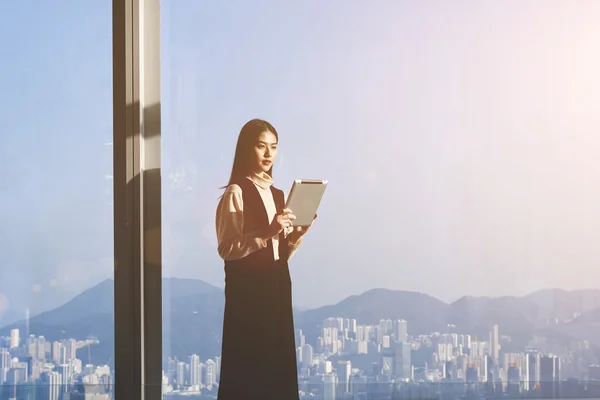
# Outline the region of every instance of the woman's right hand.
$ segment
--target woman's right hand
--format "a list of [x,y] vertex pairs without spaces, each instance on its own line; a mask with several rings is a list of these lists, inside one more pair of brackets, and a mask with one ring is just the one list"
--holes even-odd
[[293,222],[296,218],[290,209],[285,209],[281,210],[283,211],[275,215],[264,236],[268,239],[278,236],[283,230],[293,225]]

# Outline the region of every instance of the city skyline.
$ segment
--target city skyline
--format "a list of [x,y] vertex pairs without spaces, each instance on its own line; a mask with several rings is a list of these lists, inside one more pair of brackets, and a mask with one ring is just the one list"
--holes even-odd
[[[426,386],[433,393],[459,397],[470,391],[500,395],[511,398],[538,391],[545,398],[581,396],[583,392],[591,396],[598,394],[596,382],[600,382],[600,367],[597,356],[589,365],[581,365],[582,358],[592,354],[585,346],[586,341],[580,341],[582,351],[559,354],[547,349],[546,341],[534,341],[520,351],[502,349],[503,344],[511,341],[497,324],[490,327],[488,341],[468,333],[410,332],[410,321],[404,320],[381,319],[378,324],[364,324],[354,318],[328,317],[320,323],[322,335],[312,345],[306,342],[302,329],[296,329],[296,339],[301,399],[308,395],[307,390],[321,392],[327,400],[336,400],[336,392],[356,394],[380,391],[408,390],[411,384],[419,385],[441,383],[440,387]],[[96,344],[94,339],[66,339],[50,342],[43,337],[32,334],[22,341],[19,329],[13,329],[8,337],[0,337],[0,375],[2,386],[17,387],[19,383],[31,382],[41,394],[50,400],[58,400],[60,395],[76,390],[103,396],[110,396],[113,377],[109,366],[82,361],[76,354],[77,349]],[[184,360],[170,357],[166,359],[163,374],[163,392],[166,396],[180,394],[200,396],[205,390],[213,394],[218,381],[220,355],[202,359],[196,354],[190,354]],[[431,357],[414,361],[413,357],[421,349],[428,349]],[[356,356],[370,356],[376,363],[357,362]]]
[[[505,329],[522,333],[525,325],[534,333],[540,326],[557,325],[555,331],[576,340],[588,339],[593,346],[600,346],[597,340],[593,323],[597,321],[600,308],[600,291],[590,292],[558,292],[534,293],[529,297],[512,300],[506,297],[491,299],[465,298],[458,302],[450,304],[420,293],[374,289],[362,294],[348,297],[341,302],[314,309],[296,311],[296,324],[301,327],[309,327],[333,310],[349,315],[356,314],[367,320],[374,320],[381,313],[413,321],[413,328],[446,331],[454,326],[475,326],[488,323],[490,317],[503,322]],[[213,336],[211,332],[220,330],[219,311],[223,304],[223,290],[201,281],[164,279],[163,285],[178,296],[163,298],[164,315],[166,319],[164,337],[167,342],[181,335],[197,334]],[[82,334],[102,334],[103,340],[112,339],[112,314],[114,309],[111,301],[98,302],[98,299],[108,298],[113,289],[113,281],[107,280],[102,284],[85,291],[61,307],[12,325],[1,327],[1,331],[20,327],[25,333],[32,327],[32,332],[50,326],[65,330],[71,321],[85,321],[92,317],[98,322],[92,325],[82,325],[86,330],[77,329]],[[166,345],[164,354],[171,354],[170,346]],[[110,358],[110,354],[104,353],[106,358]],[[108,322],[110,326],[103,327]]]
[[[113,173],[120,177],[132,158],[112,160],[125,142],[113,149],[113,110],[126,110],[114,102],[113,72],[126,69],[113,63],[113,16],[111,2],[87,0],[60,7],[56,1],[23,0],[4,4],[0,22],[0,102],[0,166],[5,172],[0,191],[0,255],[0,399],[77,400],[76,391],[90,389],[93,400],[111,400],[115,365],[138,379],[142,362],[115,361],[115,348],[131,342],[149,349],[157,389],[161,357],[165,400],[214,393],[219,371],[222,334],[224,272],[216,241],[215,210],[230,171],[237,135],[248,119],[265,118],[277,128],[279,157],[274,165],[274,185],[288,193],[294,178],[326,179],[330,182],[313,227],[290,262],[300,390],[304,399],[336,400],[352,392],[361,400],[387,390],[391,397],[455,399],[530,394],[600,396],[600,247],[597,242],[600,214],[600,51],[600,2],[510,0],[499,2],[408,0],[371,3],[358,0],[308,1],[303,3],[162,1],[154,4],[160,20],[160,63],[160,104],[151,104],[160,117],[160,225],[147,212],[138,239],[160,232],[162,293],[150,293],[143,284],[144,298],[162,301],[162,314],[144,314],[148,303],[115,304],[114,288],[115,242],[126,231],[120,223],[114,230],[114,204],[125,205],[123,196],[114,197]],[[127,322],[141,315],[154,317],[152,328],[126,338]],[[117,299],[127,303],[125,286],[118,284]],[[150,85],[141,84],[141,94],[149,94]]]

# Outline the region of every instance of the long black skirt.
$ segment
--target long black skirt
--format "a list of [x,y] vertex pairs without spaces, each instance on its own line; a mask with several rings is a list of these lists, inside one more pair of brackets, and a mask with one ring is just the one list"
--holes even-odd
[[278,261],[264,266],[226,266],[225,305],[222,345],[222,353],[218,400],[256,400],[260,399],[295,400],[299,399],[298,382],[292,303],[292,287],[287,261]]

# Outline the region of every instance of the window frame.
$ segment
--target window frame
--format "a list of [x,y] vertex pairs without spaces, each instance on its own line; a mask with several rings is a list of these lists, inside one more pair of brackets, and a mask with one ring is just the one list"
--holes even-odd
[[112,0],[113,74],[113,155],[114,201],[114,359],[115,370],[114,398],[120,400],[158,400],[162,398],[162,287],[161,232],[161,162],[160,61],[160,0]]

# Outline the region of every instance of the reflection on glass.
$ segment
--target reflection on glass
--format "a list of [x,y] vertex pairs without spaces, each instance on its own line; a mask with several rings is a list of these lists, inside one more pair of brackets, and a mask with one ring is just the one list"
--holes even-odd
[[0,68],[0,164],[5,171],[0,194],[0,252],[3,256],[0,271],[0,399],[47,400],[79,399],[110,400],[113,392],[113,234],[112,182],[111,3],[93,0],[73,3],[22,1],[4,3],[0,15],[0,47],[3,53]]
[[[266,118],[284,138],[274,179],[277,186],[287,190],[295,178],[327,178],[331,185],[319,211],[318,226],[290,263],[294,292],[298,385],[300,399],[374,398],[591,397],[600,395],[600,333],[599,248],[596,240],[600,218],[599,151],[600,59],[597,55],[599,4],[559,2],[491,2],[473,7],[447,2],[389,2],[378,4],[357,1],[228,3],[183,1],[162,4],[163,136],[165,177],[164,194],[164,388],[165,398],[217,396],[224,300],[224,274],[215,237],[215,209],[227,179],[239,127],[252,118]],[[247,360],[247,369],[260,367],[263,358]]]

